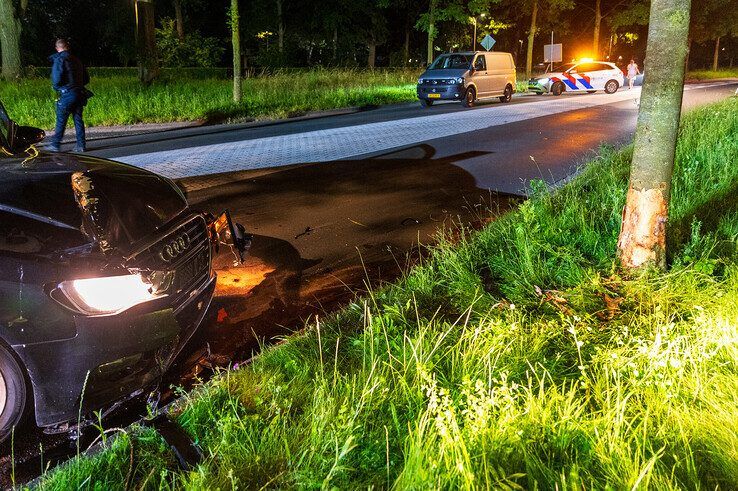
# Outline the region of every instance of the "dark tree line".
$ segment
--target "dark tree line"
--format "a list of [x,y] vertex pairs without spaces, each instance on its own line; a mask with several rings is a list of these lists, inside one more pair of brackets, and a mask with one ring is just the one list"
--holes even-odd
[[[584,56],[644,59],[650,1],[646,0],[417,0],[237,0],[240,13],[239,40],[244,67],[317,66],[422,66],[441,51],[472,49],[488,32],[497,39],[496,50],[512,52],[519,66],[529,72],[542,60],[542,48],[553,30],[556,42],[563,42],[566,59]],[[21,76],[25,66],[45,66],[56,36],[70,37],[77,53],[92,66],[128,66],[139,64],[143,80],[155,78],[160,63],[230,66],[232,57],[231,0],[0,0],[0,46],[3,76],[9,79]],[[689,41],[691,66],[732,65],[738,27],[738,0],[705,0],[691,18]],[[477,40],[472,40],[473,24],[477,24]]]

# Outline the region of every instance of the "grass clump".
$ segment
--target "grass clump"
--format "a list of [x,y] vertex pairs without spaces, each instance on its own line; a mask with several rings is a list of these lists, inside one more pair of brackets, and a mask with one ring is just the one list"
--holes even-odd
[[[173,473],[157,458],[140,464],[167,478],[159,485],[176,488],[242,488],[555,489],[738,489],[738,258],[738,166],[738,98],[687,114],[681,127],[670,216],[671,266],[668,272],[650,271],[632,278],[620,275],[615,262],[616,242],[625,196],[630,150],[604,150],[572,183],[553,193],[537,183],[530,200],[477,233],[441,236],[430,259],[411,270],[400,282],[357,300],[328,319],[312,322],[306,331],[264,351],[248,368],[226,372],[186,397],[178,420],[206,452],[206,460],[190,473]],[[47,489],[86,482],[84,461],[75,461],[42,484]],[[109,479],[103,469],[91,478],[100,487],[119,485],[119,475]],[[104,460],[115,469],[125,465],[112,458]]]
[[689,80],[703,80],[727,78],[738,78],[738,67],[732,67],[730,68],[721,68],[717,70],[706,69],[700,70],[689,71],[686,77]]

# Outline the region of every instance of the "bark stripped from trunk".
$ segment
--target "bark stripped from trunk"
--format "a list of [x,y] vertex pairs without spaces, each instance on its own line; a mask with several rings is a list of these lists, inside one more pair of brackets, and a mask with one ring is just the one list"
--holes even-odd
[[690,0],[652,0],[646,59],[648,74],[644,80],[635,139],[629,186],[618,245],[620,263],[627,268],[638,268],[644,266],[666,267],[666,230],[669,196],[682,98],[689,24]]
[[532,11],[532,15],[531,19],[530,30],[528,36],[527,54],[526,61],[526,79],[530,80],[532,73],[532,67],[533,53],[535,34],[537,26],[538,0],[534,0]]
[[622,230],[618,244],[621,262],[630,267],[638,267],[649,264],[665,267],[666,233],[666,224],[668,216],[668,209],[666,195],[659,189],[644,189],[640,190],[629,188],[623,216]]

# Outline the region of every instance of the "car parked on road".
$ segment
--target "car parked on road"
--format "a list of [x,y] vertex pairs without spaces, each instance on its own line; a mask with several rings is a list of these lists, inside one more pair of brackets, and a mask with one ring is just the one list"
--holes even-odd
[[485,98],[498,97],[501,102],[510,102],[516,86],[516,70],[513,58],[510,53],[498,52],[476,52],[445,53],[439,56],[426,70],[419,78],[417,86],[417,95],[422,104],[427,107],[440,100],[460,101],[467,107],[473,106],[476,100]]
[[154,386],[202,321],[213,296],[216,278],[210,261],[221,240],[235,245],[241,256],[250,242],[242,227],[233,224],[226,212],[217,219],[190,208],[181,190],[169,179],[135,167],[85,155],[38,152],[33,145],[45,137],[42,130],[19,126],[10,119],[0,101],[0,442],[27,416],[34,415],[36,424],[52,432],[66,431],[76,425],[79,415],[107,409]]
[[622,72],[614,63],[599,61],[588,61],[577,63],[568,63],[556,67],[550,72],[540,77],[531,79],[528,84],[528,90],[539,95],[549,93],[558,96],[565,92],[580,92],[593,93],[601,90],[608,94],[614,93],[624,85],[624,77]]

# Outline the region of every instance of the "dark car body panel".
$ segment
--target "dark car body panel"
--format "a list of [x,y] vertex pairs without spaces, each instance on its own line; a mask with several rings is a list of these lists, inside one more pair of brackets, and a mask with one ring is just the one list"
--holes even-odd
[[[214,293],[215,275],[211,267],[209,229],[205,217],[189,209],[182,193],[171,181],[142,169],[93,157],[64,154],[34,154],[19,156],[0,156],[0,339],[16,353],[32,384],[36,423],[41,427],[76,421],[81,407],[84,414],[111,404],[156,382],[202,321]],[[103,316],[83,315],[55,300],[55,288],[65,280],[161,270],[171,271],[174,279],[166,296],[136,306],[118,314]],[[164,263],[157,253],[172,237],[188,232],[188,248],[175,259]],[[81,181],[85,187],[74,186]]]

